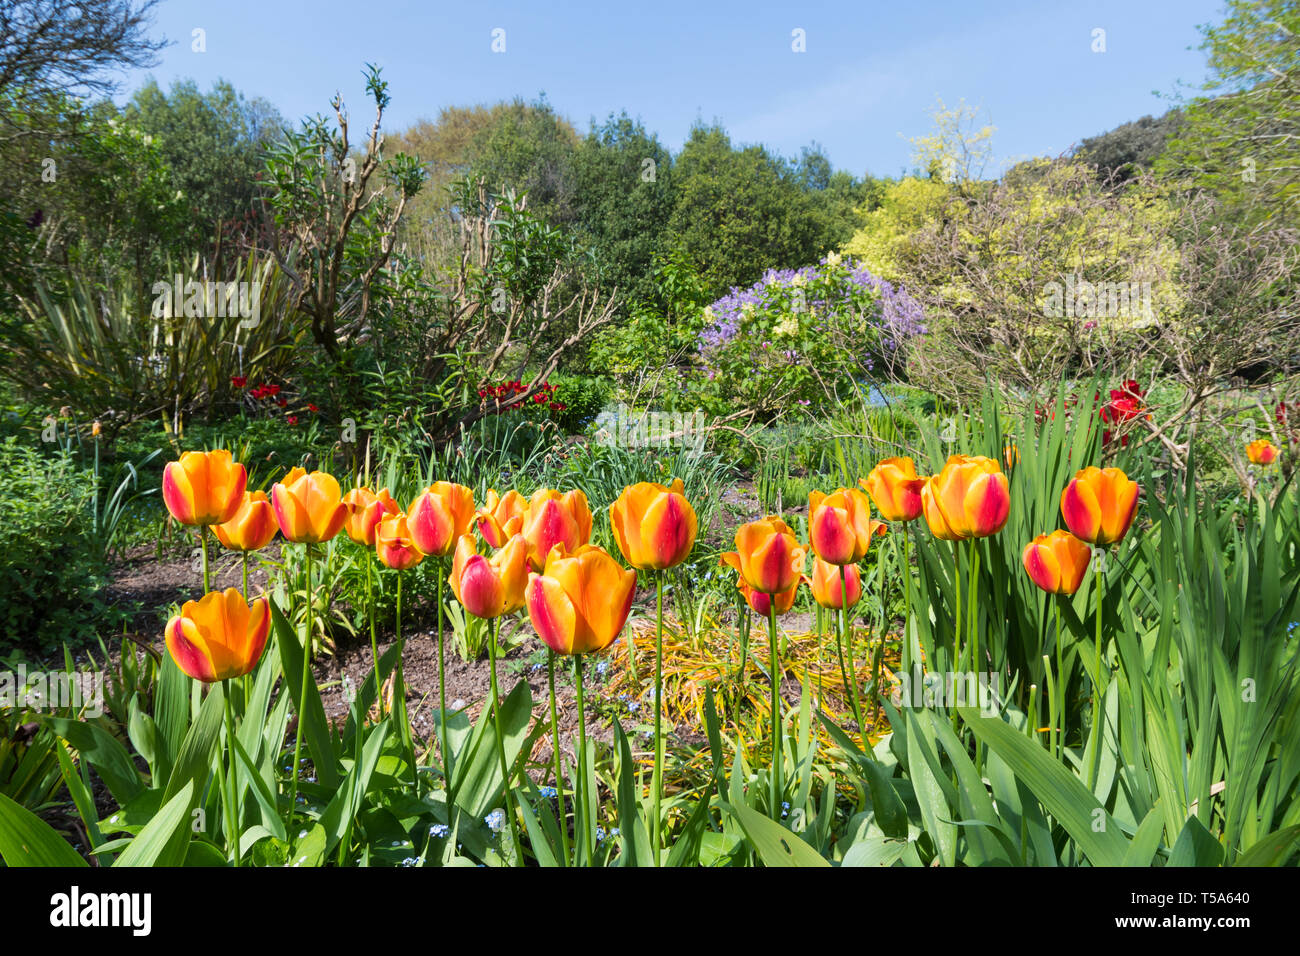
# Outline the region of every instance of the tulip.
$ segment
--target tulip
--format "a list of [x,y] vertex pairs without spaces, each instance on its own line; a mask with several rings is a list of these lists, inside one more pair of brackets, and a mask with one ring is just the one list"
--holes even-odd
[[454,556],[449,581],[454,597],[472,614],[479,618],[490,619],[511,613],[523,607],[528,574],[527,561],[527,546],[522,537],[517,535],[509,539],[490,559],[477,553],[473,536],[465,533],[459,540]]
[[[807,580],[811,588],[814,599],[821,607],[836,610],[844,610],[843,597],[845,581],[841,578],[840,567],[829,563],[819,557],[814,559],[812,575]],[[857,605],[861,597],[861,577],[859,569],[856,565],[844,566],[849,608]]]
[[1003,459],[1008,469],[1012,469],[1015,465],[1019,464],[1021,456],[1018,447],[1015,443],[1008,443],[1003,450]]
[[676,566],[686,559],[694,545],[698,529],[697,518],[693,508],[684,496],[684,484],[679,477],[668,487],[658,483],[642,482],[626,487],[610,509],[611,526],[620,549],[628,563],[641,570],[661,570]]
[[353,542],[365,548],[371,548],[375,546],[376,531],[381,520],[386,516],[399,513],[401,509],[386,487],[380,490],[377,494],[364,487],[354,487],[341,500],[347,511],[343,528]]
[[1068,529],[1079,538],[1091,544],[1104,547],[1121,541],[1131,526],[1138,503],[1139,486],[1118,468],[1101,469],[1091,466],[1078,472],[1063,492],[1061,498],[1061,512]]
[[1050,594],[1071,596],[1078,590],[1086,573],[1092,555],[1091,548],[1083,541],[1068,531],[1057,530],[1048,535],[1039,535],[1023,549],[1022,562],[1026,571],[1037,586]]
[[737,585],[749,607],[756,613],[766,618],[772,615],[783,615],[791,609],[797,596],[798,589],[797,585],[784,592],[773,594],[753,590],[742,578],[738,578]]
[[882,460],[872,470],[866,479],[858,479],[860,483],[870,496],[880,514],[888,521],[909,522],[920,516],[922,512],[921,491],[926,479],[917,477],[914,462],[910,457],[895,457]]
[[[622,567],[612,556],[599,547],[583,545],[571,553],[561,544],[555,544],[548,553],[541,573],[529,573],[525,597],[529,617],[535,630],[553,654],[572,656],[573,661],[579,726],[578,755],[577,818],[583,828],[584,837],[580,842],[589,865],[596,836],[587,821],[590,797],[586,792],[586,736],[583,673],[585,655],[608,647],[621,631],[629,614],[636,587],[636,572]],[[552,685],[552,735],[558,731],[554,708],[554,693]],[[560,778],[557,768],[557,787]]]
[[451,554],[460,538],[469,528],[475,513],[473,492],[465,486],[440,480],[426,488],[412,504],[409,510],[409,523],[415,546],[426,555],[443,558]]
[[563,493],[549,489],[538,489],[530,499],[521,530],[528,546],[528,560],[534,571],[542,571],[555,544],[562,544],[567,553],[576,554],[579,548],[589,542],[592,528],[592,516],[585,494],[580,490],[573,490]]
[[192,451],[182,454],[179,460],[168,463],[163,470],[162,495],[167,509],[175,519],[185,525],[200,526],[221,524],[231,520],[239,509],[246,489],[247,473],[243,465],[235,462],[229,450],[216,450],[205,452]]
[[788,526],[779,517],[769,516],[764,519],[742,525],[736,532],[735,539],[737,551],[723,553],[720,561],[736,569],[753,590],[771,594],[785,592],[797,585],[802,573],[806,552]]
[[423,559],[424,555],[414,544],[408,525],[408,517],[402,513],[384,515],[375,532],[375,545],[377,555],[382,564],[391,569],[405,570],[415,566]]
[[224,548],[244,552],[257,551],[267,546],[274,537],[278,529],[273,510],[264,491],[246,492],[236,512],[227,522],[213,526],[213,532]]
[[989,536],[1000,531],[1008,519],[1010,499],[1008,482],[997,461],[983,456],[952,455],[939,474],[928,479],[922,489],[923,512],[933,534],[939,539],[955,541]]
[[885,533],[886,525],[871,518],[870,503],[866,494],[855,489],[840,488],[828,496],[818,491],[809,492],[809,539],[812,550],[822,560],[835,565],[857,564],[866,555],[871,538]]
[[1278,448],[1268,439],[1259,439],[1250,443],[1246,449],[1248,460],[1254,465],[1268,465],[1275,461],[1279,452]]
[[236,588],[210,592],[198,601],[186,601],[178,614],[169,620],[165,630],[166,645],[177,666],[187,675],[206,684],[239,677],[251,672],[260,660],[269,633],[270,621],[269,603],[263,597],[247,605]]
[[500,548],[513,536],[521,531],[528,504],[527,500],[514,489],[508,490],[504,496],[498,497],[497,492],[490,489],[487,494],[487,501],[484,507],[476,513],[477,525],[480,534],[491,547]]
[[342,501],[341,490],[337,480],[330,474],[320,471],[309,473],[300,468],[293,468],[282,481],[273,485],[271,500],[280,529],[288,541],[296,543],[311,544],[329,541],[341,531],[349,511]]

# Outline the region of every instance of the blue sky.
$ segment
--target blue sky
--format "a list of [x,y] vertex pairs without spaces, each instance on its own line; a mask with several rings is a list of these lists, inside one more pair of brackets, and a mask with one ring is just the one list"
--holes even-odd
[[[1180,83],[1199,85],[1206,70],[1196,25],[1221,21],[1221,0],[1098,0],[1094,2],[883,2],[866,0],[832,3],[556,3],[340,2],[336,0],[163,0],[152,31],[173,41],[151,73],[164,85],[191,76],[204,88],[223,77],[247,95],[268,98],[289,119],[327,110],[330,96],[340,90],[358,122],[369,117],[360,70],[366,61],[382,65],[393,99],[386,127],[399,130],[420,117],[435,117],[439,108],[545,94],[552,105],[585,133],[591,120],[625,108],[676,151],[696,120],[720,121],[738,143],[760,142],[790,157],[814,140],[823,146],[836,168],[896,176],[909,162],[908,138],[927,132],[936,98],[980,106],[997,130],[992,143],[999,163],[1064,152],[1079,140],[1146,114],[1161,114]],[[205,53],[192,51],[194,28],[205,30]],[[505,52],[493,53],[493,29],[504,30]],[[1104,30],[1105,52],[1092,52],[1096,28]],[[804,31],[805,53],[793,52],[795,29]],[[127,93],[145,79],[143,71],[125,77]]]

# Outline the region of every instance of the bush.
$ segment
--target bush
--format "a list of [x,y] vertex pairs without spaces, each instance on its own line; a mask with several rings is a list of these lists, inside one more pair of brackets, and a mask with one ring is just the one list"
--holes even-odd
[[63,643],[93,638],[100,608],[96,595],[103,582],[102,568],[94,557],[90,509],[95,493],[93,472],[76,467],[69,457],[47,458],[11,438],[0,444],[0,473],[6,477],[0,492],[0,651],[15,646],[45,654],[55,650]]
[[580,433],[589,425],[611,400],[614,393],[613,383],[608,377],[576,374],[553,374],[548,381],[556,387],[552,398],[564,407],[554,414],[554,420],[567,433]]

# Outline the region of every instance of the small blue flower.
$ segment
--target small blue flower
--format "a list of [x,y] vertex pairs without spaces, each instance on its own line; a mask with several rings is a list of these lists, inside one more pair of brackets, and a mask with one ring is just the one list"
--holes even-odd
[[499,833],[504,829],[506,821],[504,811],[498,808],[494,810],[483,819],[493,833]]
[[781,816],[783,819],[787,817],[789,812],[790,806],[789,802],[782,802],[782,811]]
[[556,788],[549,786],[544,786],[539,789],[539,795],[545,799],[554,799],[557,795]]
[[449,832],[449,827],[444,824],[434,824],[429,829],[430,836],[437,838],[443,838],[447,836]]
[[600,826],[596,826],[596,832],[597,843],[602,843],[606,838],[606,832],[604,828]]

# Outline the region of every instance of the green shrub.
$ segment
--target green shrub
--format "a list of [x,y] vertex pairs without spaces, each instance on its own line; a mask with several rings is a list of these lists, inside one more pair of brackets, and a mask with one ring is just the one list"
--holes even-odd
[[94,558],[91,511],[95,491],[93,472],[76,467],[68,456],[49,458],[11,438],[0,444],[0,472],[5,479],[0,489],[0,650],[16,646],[46,655],[63,643],[93,638],[100,609],[97,593],[103,584],[102,567]]
[[553,374],[548,381],[556,387],[553,400],[566,406],[554,414],[554,420],[566,433],[579,433],[596,418],[613,397],[614,389],[612,381],[603,375]]

